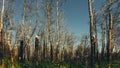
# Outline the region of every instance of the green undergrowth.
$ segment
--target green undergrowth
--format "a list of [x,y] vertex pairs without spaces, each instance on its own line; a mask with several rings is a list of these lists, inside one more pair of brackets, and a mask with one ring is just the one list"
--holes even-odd
[[[27,61],[27,60],[23,62],[19,62],[15,60],[14,64],[14,68],[90,68],[90,65],[80,64],[82,63],[77,63],[74,61],[67,61],[69,62],[61,61],[56,61],[52,62],[48,60],[49,61],[45,61],[37,62]],[[120,58],[119,60],[117,59],[118,60],[114,60],[110,63],[112,63],[111,66],[111,68],[120,68]],[[94,64],[95,68],[107,68],[107,62],[103,61],[103,62],[98,63],[100,64],[96,63],[95,66]],[[5,68],[11,68],[12,67],[11,63],[8,59],[8,57],[6,57],[5,56],[4,61]],[[3,68],[1,66],[0,64],[0,68]]]

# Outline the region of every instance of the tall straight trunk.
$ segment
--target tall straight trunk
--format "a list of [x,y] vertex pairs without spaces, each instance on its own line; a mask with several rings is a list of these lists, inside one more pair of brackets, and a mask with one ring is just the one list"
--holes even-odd
[[90,23],[90,35],[91,47],[91,68],[93,68],[94,60],[94,51],[93,48],[94,50],[94,45],[93,40],[94,42],[93,33],[93,24],[94,20],[93,22],[93,16],[92,5],[91,0],[88,0],[88,5],[89,11]]
[[2,41],[2,32],[3,24],[4,12],[4,8],[5,0],[3,0],[2,3],[2,9],[1,14],[0,27],[0,46],[3,50]]
[[0,32],[2,29],[2,24],[3,26],[2,22],[3,24],[4,12],[4,8],[5,0],[3,0],[2,3],[2,7],[1,16],[0,27]]
[[112,22],[112,16],[110,12],[109,14],[109,25],[108,38],[108,68],[111,68],[111,64],[112,56],[112,31],[113,27]]
[[[108,68],[111,68],[111,64],[112,56],[112,35],[113,25],[112,21],[113,22],[111,11],[111,4],[108,6],[108,8],[109,16],[108,14],[109,18],[109,26],[108,35],[108,39],[107,52],[108,64]],[[109,0],[109,3],[111,3],[111,1],[112,0]]]
[[57,37],[56,46],[56,60],[60,60],[60,50],[59,37],[59,9],[58,4],[59,6],[59,1],[57,0],[56,3],[56,32],[57,36],[55,37]]
[[[2,9],[1,14],[0,27],[0,46],[3,53],[4,51],[3,47],[4,49],[4,45],[2,45],[2,28],[3,24],[4,12],[4,5],[5,7],[4,3],[5,5],[5,0],[3,0],[2,3]],[[4,60],[3,58],[2,60],[2,68],[4,68]],[[3,57],[3,56],[2,54],[2,59]]]
[[53,47],[52,34],[52,17],[51,19],[52,13],[52,8],[51,4],[53,3],[49,2],[52,0],[48,1],[50,0],[46,0],[46,7],[47,13],[48,25],[49,36],[50,48],[50,58],[52,62],[53,60]]

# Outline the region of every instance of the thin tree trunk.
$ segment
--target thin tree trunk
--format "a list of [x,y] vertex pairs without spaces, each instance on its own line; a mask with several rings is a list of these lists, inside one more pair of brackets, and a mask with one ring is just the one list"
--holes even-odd
[[5,0],[3,0],[2,5],[1,17],[0,28],[0,30],[2,30],[2,26],[4,14],[4,8]]
[[107,52],[108,64],[108,68],[111,68],[111,64],[112,56],[112,34],[113,24],[112,26],[113,22],[112,24],[113,21],[111,11],[111,0],[109,0],[110,5],[108,6],[109,18],[109,26],[108,35],[108,39]]
[[35,41],[35,58],[34,56],[35,61],[38,61],[38,51],[39,41],[38,36],[36,36]]
[[[0,47],[2,47],[1,50],[2,48],[2,52],[4,52],[4,48],[3,50],[4,46],[3,44],[2,46],[2,32],[3,22],[4,12],[4,8],[5,0],[3,0],[2,5],[1,17],[0,24]],[[2,68],[4,68],[4,60],[3,58],[2,60]],[[2,54],[2,59],[3,57],[3,56]]]
[[[51,16],[52,12],[52,8],[51,4],[53,3],[49,2],[49,0],[46,0],[46,7],[47,13],[48,25],[49,36],[50,46],[50,58],[52,62],[53,60],[53,43],[52,39],[53,41],[52,36],[52,29],[51,24],[52,26],[52,20]],[[52,0],[50,0],[50,1],[51,1]]]
[[57,36],[56,47],[56,60],[60,60],[60,50],[59,37],[59,6],[58,8],[59,3],[58,0],[56,2],[56,32]]
[[88,5],[89,11],[90,23],[90,35],[91,47],[91,68],[93,68],[94,60],[94,53],[93,55],[94,50],[92,49],[94,49],[93,36],[93,16],[92,5],[91,0],[88,0]]
[[109,15],[109,28],[108,37],[109,35],[108,40],[108,68],[111,68],[111,64],[112,56],[112,16],[110,12]]

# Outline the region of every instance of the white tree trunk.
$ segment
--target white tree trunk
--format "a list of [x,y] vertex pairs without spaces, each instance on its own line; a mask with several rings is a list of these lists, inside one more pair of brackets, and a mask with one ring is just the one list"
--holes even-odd
[[3,24],[1,23],[3,23],[4,11],[4,4],[5,0],[3,0],[2,5],[1,17],[0,26],[0,32],[1,32]]

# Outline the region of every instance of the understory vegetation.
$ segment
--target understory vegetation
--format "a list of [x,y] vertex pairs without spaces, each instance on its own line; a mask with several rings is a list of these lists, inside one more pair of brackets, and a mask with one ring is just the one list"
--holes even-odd
[[[36,62],[28,61],[27,60],[23,62],[15,61],[14,63],[14,67],[17,68],[89,68],[90,67],[90,63],[87,64],[83,63],[79,63],[78,61],[78,63],[75,61],[74,60],[65,62],[66,61],[58,61],[52,62],[49,60],[38,62],[40,61]],[[101,61],[100,63],[96,63],[94,64],[95,68],[107,68],[108,66],[107,67],[108,62],[106,61]],[[112,60],[111,65],[112,63],[111,67],[114,68],[119,68],[120,66],[120,59],[114,59],[116,60]],[[5,68],[13,68],[10,66],[12,66],[8,58],[6,56],[5,60],[4,65],[5,63]],[[1,65],[0,68],[2,68]]]

